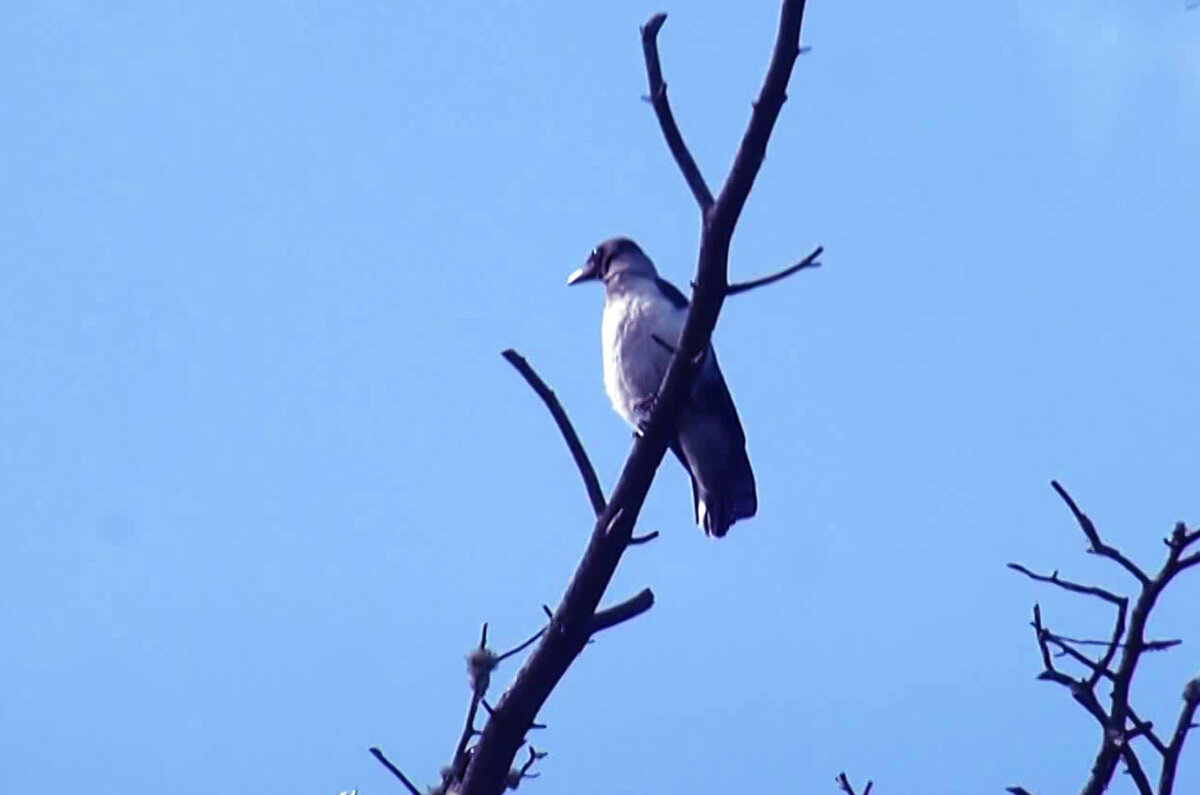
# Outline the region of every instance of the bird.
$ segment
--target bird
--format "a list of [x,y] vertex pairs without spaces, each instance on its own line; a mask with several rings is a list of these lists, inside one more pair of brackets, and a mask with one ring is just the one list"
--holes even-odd
[[[616,236],[600,243],[590,254],[584,266],[569,275],[568,286],[591,280],[601,281],[606,289],[602,322],[602,355],[605,388],[615,410],[638,433],[648,420],[661,383],[687,318],[689,300],[671,283],[660,277],[652,261],[632,239]],[[690,394],[680,411],[669,447],[690,475],[695,522],[711,537],[724,537],[734,522],[754,516],[757,510],[756,484],[746,449],[746,439],[736,409],[710,342]]]

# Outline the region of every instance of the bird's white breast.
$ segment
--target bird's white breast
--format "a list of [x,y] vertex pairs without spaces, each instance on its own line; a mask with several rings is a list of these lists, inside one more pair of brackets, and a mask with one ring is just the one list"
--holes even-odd
[[609,296],[603,313],[602,336],[605,387],[615,409],[633,427],[646,418],[643,403],[657,392],[671,356],[670,352],[655,340],[655,335],[673,347],[677,344],[686,316],[686,309],[677,308],[661,295],[655,282],[651,279],[635,278],[618,294]]

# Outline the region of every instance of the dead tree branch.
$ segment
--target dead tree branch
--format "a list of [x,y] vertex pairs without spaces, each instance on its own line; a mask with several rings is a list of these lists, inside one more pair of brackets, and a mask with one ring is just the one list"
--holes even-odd
[[[840,790],[847,795],[858,795],[844,772],[842,772],[835,778],[835,782]],[[873,782],[868,780],[860,795],[870,795],[873,787]]]
[[1171,743],[1163,752],[1163,764],[1159,784],[1159,793],[1170,793],[1172,790],[1179,759],[1187,735],[1191,729],[1196,728],[1194,720],[1197,709],[1200,704],[1200,676],[1189,681],[1185,687],[1182,696],[1184,702]]
[[597,612],[593,618],[591,633],[594,634],[634,618],[649,610],[653,606],[654,596],[650,588],[645,588],[635,596],[610,608]]
[[667,98],[667,86],[663,79],[657,44],[657,36],[668,15],[664,13],[653,14],[641,30],[641,36],[649,86],[649,93],[644,99],[651,103],[669,148],[703,213],[707,212],[715,201],[695,161],[683,140],[682,135],[676,123]]
[[[1081,641],[1052,633],[1043,625],[1040,606],[1035,605],[1033,625],[1044,669],[1037,678],[1065,686],[1076,701],[1098,721],[1102,731],[1101,744],[1082,795],[1100,795],[1108,786],[1121,760],[1141,795],[1156,795],[1132,741],[1143,737],[1162,758],[1157,795],[1171,795],[1180,752],[1200,701],[1200,678],[1191,681],[1184,690],[1184,704],[1171,744],[1165,744],[1149,722],[1140,719],[1130,703],[1130,688],[1143,653],[1175,647],[1179,641],[1148,641],[1145,637],[1146,624],[1160,595],[1177,575],[1200,561],[1200,552],[1185,554],[1200,537],[1200,530],[1190,531],[1178,522],[1164,542],[1169,550],[1165,562],[1152,578],[1116,548],[1104,543],[1092,521],[1056,480],[1051,485],[1067,505],[1089,542],[1089,551],[1114,561],[1139,581],[1140,588],[1130,610],[1131,599],[1099,587],[1080,584],[1060,577],[1057,571],[1049,575],[1038,575],[1020,564],[1010,563],[1009,567],[1034,580],[1074,593],[1102,600],[1118,608],[1110,641]],[[1077,679],[1055,668],[1054,657],[1064,656],[1084,667],[1088,675]],[[1096,661],[1079,651],[1074,645],[1104,645],[1105,653]],[[1106,710],[1094,691],[1102,680],[1111,684],[1110,704]]]
[[372,746],[369,750],[372,755],[403,784],[412,795],[422,795],[419,791],[400,769],[389,760],[379,748]]
[[566,442],[583,479],[594,513],[598,516],[604,511],[605,505],[604,493],[594,469],[570,421],[554,393],[545,383],[523,357],[512,349],[507,349],[501,354],[521,375],[543,401],[550,412]]
[[776,282],[806,268],[821,266],[818,258],[823,252],[823,246],[818,246],[813,252],[795,264],[774,274],[753,280],[729,285],[726,291],[726,297],[731,296]]
[[1115,561],[1136,578],[1145,587],[1149,582],[1149,578],[1141,569],[1116,549],[1102,542],[1096,529],[1090,518],[1080,510],[1076,503],[1067,491],[1056,480],[1052,480],[1051,484],[1053,488],[1068,506],[1088,540],[1090,544],[1089,552],[1110,558]]
[[598,515],[588,545],[547,630],[506,693],[495,706],[472,753],[460,790],[463,795],[496,795],[503,791],[513,760],[539,710],[595,630],[596,611],[632,535],[633,528],[656,471],[664,455],[676,419],[714,329],[728,285],[728,254],[734,228],[762,162],[768,140],[785,98],[785,91],[798,51],[804,0],[784,0],[776,43],[766,78],[728,178],[714,203],[669,113],[655,41],[664,18],[656,14],[642,30],[652,101],[671,150],[692,189],[704,217],[696,284],[688,316],[644,433],[637,438],[610,498]]

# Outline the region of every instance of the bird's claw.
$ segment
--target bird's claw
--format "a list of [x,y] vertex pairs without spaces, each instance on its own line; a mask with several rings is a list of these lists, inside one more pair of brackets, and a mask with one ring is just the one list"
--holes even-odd
[[650,424],[650,418],[657,403],[657,394],[653,394],[633,404],[634,408],[642,417],[637,421],[634,433],[635,437],[640,438],[644,438],[648,431]]

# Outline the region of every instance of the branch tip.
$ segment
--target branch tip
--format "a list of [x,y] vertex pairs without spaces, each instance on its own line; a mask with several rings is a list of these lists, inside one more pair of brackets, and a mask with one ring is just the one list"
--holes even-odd
[[390,772],[405,786],[412,795],[422,795],[415,786],[396,765],[391,762],[378,747],[370,747],[369,752]]
[[543,402],[551,414],[570,451],[582,478],[595,515],[600,515],[606,506],[605,496],[597,475],[568,417],[554,393],[544,382],[524,357],[511,348],[506,350],[501,354],[521,375]]

